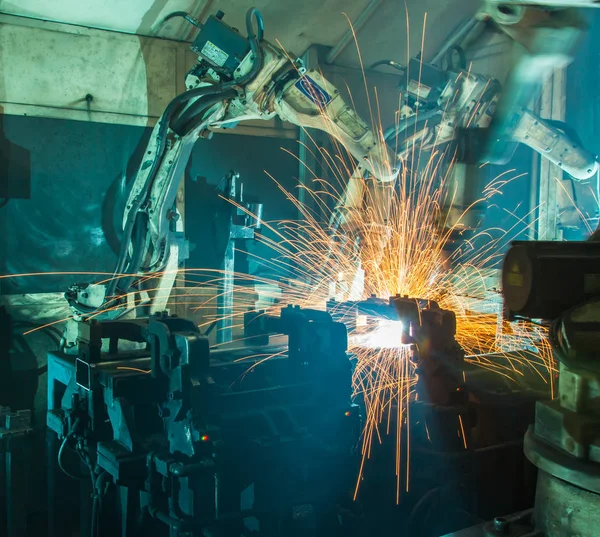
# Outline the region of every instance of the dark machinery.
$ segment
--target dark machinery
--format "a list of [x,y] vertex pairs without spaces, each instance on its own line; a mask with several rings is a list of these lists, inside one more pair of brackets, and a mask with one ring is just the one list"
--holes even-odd
[[[281,335],[267,344],[212,351],[194,324],[184,319],[163,315],[136,321],[81,322],[76,355],[49,353],[48,425],[61,442],[57,457],[62,470],[92,486],[92,508],[86,520],[83,507],[81,526],[90,527],[91,535],[157,535],[186,536],[205,535],[285,535],[300,527],[306,533],[330,535],[341,524],[335,507],[342,504],[356,474],[354,448],[361,430],[358,408],[351,404],[351,363],[348,359],[346,329],[325,313],[292,308],[276,316],[259,315],[248,319],[249,331],[264,343],[274,331]],[[57,536],[66,531],[59,511],[54,525]]]
[[236,259],[236,246],[243,242],[255,239],[260,233],[262,225],[262,213],[263,205],[259,203],[249,203],[244,201],[244,184],[240,180],[240,174],[232,170],[221,179],[225,181],[224,197],[229,215],[228,228],[228,237],[222,264],[223,276],[220,291],[217,299],[218,303],[217,310],[218,320],[214,322],[217,329],[216,339],[218,344],[232,341],[232,334],[234,295],[234,287]]
[[536,319],[553,320],[560,316],[566,311],[600,294],[600,242],[589,242],[515,241],[506,256],[503,270],[502,279],[506,314],[510,318],[517,316]]
[[[401,469],[403,476],[409,475],[408,491],[404,482],[396,505],[396,476],[391,469],[397,464],[398,438],[396,428],[398,407],[396,402],[382,425],[381,440],[373,442],[371,457],[365,463],[364,477],[358,497],[364,506],[370,535],[389,535],[389,528],[404,528],[405,534],[417,537],[436,537],[454,528],[467,527],[492,515],[497,509],[516,510],[530,505],[533,489],[532,473],[524,470],[523,435],[533,416],[533,407],[539,394],[527,387],[505,385],[500,376],[485,371],[466,362],[464,351],[456,340],[456,315],[432,301],[396,296],[386,300],[374,298],[357,302],[328,302],[328,310],[334,318],[345,323],[350,331],[351,350],[355,352],[373,352],[375,356],[403,346],[410,358],[417,380],[410,402],[403,411],[406,420],[400,437]],[[493,478],[494,488],[488,485]]]
[[[11,351],[14,342],[12,334],[15,323],[4,307],[0,307],[0,534],[9,537],[18,537],[25,534],[27,529],[25,477],[27,472],[30,443],[29,438],[32,432],[32,412],[30,408],[23,409],[24,399],[27,399],[28,385],[23,375],[18,376],[13,373],[11,361]],[[20,383],[20,394],[15,394],[14,383]]]
[[[537,403],[536,418],[525,437],[525,455],[539,470],[535,506],[529,521],[530,534],[542,537],[565,537],[575,535],[586,537],[597,535],[600,527],[600,409],[597,402],[600,388],[600,369],[597,352],[599,340],[600,282],[600,244],[592,242],[517,244],[507,254],[503,274],[506,309],[550,322],[549,337],[555,358],[559,365],[559,388],[555,400]],[[510,530],[510,520],[505,523],[504,534],[519,535],[529,534],[524,530],[520,533]],[[497,529],[492,535],[502,535]]]
[[537,402],[534,422],[525,435],[524,450],[526,457],[539,469],[534,509],[516,514],[495,518],[491,523],[456,534],[456,537],[590,537],[597,536],[600,528],[600,410],[598,403],[600,392],[600,366],[598,360],[598,350],[600,342],[600,289],[597,284],[600,245],[592,242],[581,243],[515,242],[506,256],[503,271],[505,311],[512,316],[534,317],[548,324],[548,335],[559,370],[559,387],[553,400]]

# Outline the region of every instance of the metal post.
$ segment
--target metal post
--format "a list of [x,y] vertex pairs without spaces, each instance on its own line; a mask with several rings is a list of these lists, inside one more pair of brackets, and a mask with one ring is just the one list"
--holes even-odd
[[[229,234],[222,267],[223,272],[217,300],[217,332],[216,337],[217,343],[224,343],[232,341],[232,324],[233,302],[234,282],[235,260],[235,240],[233,234],[234,227],[233,216],[235,208],[231,205],[229,220]],[[236,200],[239,175],[232,171],[227,174],[226,194],[229,200]]]
[[451,35],[440,49],[438,53],[433,57],[429,63],[439,66],[441,61],[451,48],[455,46],[461,46],[464,48],[467,37],[471,34],[478,35],[482,32],[486,23],[482,20],[473,17],[463,22],[459,29]]
[[[559,182],[563,176],[562,170],[557,166],[542,158],[540,164],[540,181],[538,202],[539,210],[539,216],[537,226],[537,240],[559,240],[558,217],[558,194]],[[558,120],[564,120],[566,105],[566,70],[561,68],[556,70],[553,76],[546,83],[543,90],[540,109],[542,117]]]
[[27,498],[25,485],[28,481],[28,472],[27,455],[28,449],[27,438],[32,431],[30,427],[31,417],[31,410],[26,410],[13,413],[8,409],[0,407],[0,463],[2,467],[2,483],[5,495],[5,500],[2,517],[5,527],[0,529],[1,534],[10,537],[19,537],[27,533]]
[[239,179],[239,173],[232,171],[226,175],[227,183],[226,192],[228,199],[235,202],[236,206],[230,205],[229,228],[228,240],[223,261],[221,282],[217,299],[217,343],[223,343],[232,341],[232,322],[234,295],[235,269],[235,250],[237,240],[251,240],[256,238],[255,233],[261,228],[262,214],[262,203],[245,203],[243,196],[243,184]]
[[4,455],[6,486],[6,503],[7,537],[20,537],[27,534],[26,507],[25,509],[26,495],[23,486],[27,479],[24,473],[25,465],[23,459],[22,446],[10,446],[8,450]]
[[541,161],[541,156],[534,152],[532,156],[530,180],[529,213],[528,221],[529,235],[531,240],[538,240],[538,227],[537,222],[540,181]]
[[234,283],[235,251],[235,241],[230,235],[226,248],[223,265],[223,273],[217,301],[217,333],[216,335],[217,343],[223,343],[232,341],[232,319],[233,305]]

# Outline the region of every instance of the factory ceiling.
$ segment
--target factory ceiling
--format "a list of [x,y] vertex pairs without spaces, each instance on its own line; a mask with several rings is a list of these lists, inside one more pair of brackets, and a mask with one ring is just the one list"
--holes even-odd
[[[176,40],[192,40],[195,29],[181,19],[173,19],[162,26],[158,25],[168,13],[178,10],[184,10],[201,19],[222,9],[227,23],[244,30],[244,12],[251,6],[259,7],[264,16],[266,38],[272,41],[278,40],[288,50],[301,55],[311,43],[334,47],[349,29],[348,18],[355,23],[367,8],[369,14],[364,25],[359,24],[358,38],[362,59],[366,65],[385,58],[405,63],[408,55],[414,55],[421,50],[425,22],[425,58],[431,57],[453,29],[475,12],[482,0],[74,0],[0,0],[0,12],[10,14],[141,35],[153,35]],[[334,61],[343,65],[358,66],[361,60],[352,41]]]

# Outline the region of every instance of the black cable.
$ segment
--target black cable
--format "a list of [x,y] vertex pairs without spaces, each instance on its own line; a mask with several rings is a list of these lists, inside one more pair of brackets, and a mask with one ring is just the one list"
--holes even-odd
[[[256,7],[252,7],[247,11],[246,16],[246,27],[248,36],[251,40],[255,38],[260,41],[264,38],[264,23],[262,15]],[[253,26],[252,22],[252,18],[255,18],[257,25],[257,34],[254,34]]]
[[[157,136],[157,148],[148,177],[142,190],[139,194],[129,212],[124,229],[118,260],[113,276],[106,291],[107,298],[113,296],[117,287],[117,280],[120,274],[127,272],[137,273],[140,267],[132,266],[126,267],[130,243],[138,212],[146,200],[155,176],[162,162],[163,155],[166,145],[166,137],[173,118],[181,105],[188,102],[193,98],[223,93],[237,86],[242,86],[255,78],[262,67],[264,60],[259,42],[264,36],[264,22],[260,11],[256,8],[250,8],[246,14],[246,27],[253,57],[253,65],[249,72],[237,80],[233,80],[222,85],[194,88],[174,98],[169,104],[163,115]],[[257,25],[257,33],[254,32],[253,19]]]
[[405,71],[406,69],[403,65],[396,62],[392,60],[384,59],[386,60],[381,60],[376,62],[369,67],[369,70],[372,70],[378,67],[383,65],[392,67],[400,71]]
[[579,135],[575,129],[571,126],[563,121],[557,120],[545,119],[549,124],[558,129],[568,136],[577,144],[581,146],[583,145],[582,141]]
[[213,106],[219,102],[225,100],[231,99],[237,96],[237,92],[233,89],[223,93],[218,99],[217,96],[211,98],[207,98],[204,104],[204,108],[201,113],[198,114],[189,121],[183,125],[183,129],[184,135],[188,134],[198,127],[204,119],[204,113]]
[[210,335],[210,334],[214,329],[217,325],[218,323],[217,321],[213,321],[203,335],[204,336],[206,337]]
[[175,11],[166,16],[162,21],[160,25],[162,26],[163,24],[172,19],[177,17],[181,17],[191,24],[201,29],[203,25],[197,19],[192,16],[187,12],[183,11]]
[[61,444],[58,454],[57,462],[59,467],[63,473],[72,479],[76,480],[80,480],[87,479],[89,476],[76,476],[65,469],[62,460],[64,452],[68,439],[68,435],[66,435]]
[[[246,30],[250,44],[253,61],[253,65],[249,72],[245,75],[224,85],[223,88],[228,89],[235,86],[242,86],[254,79],[262,67],[264,59],[260,43],[264,36],[264,22],[261,13],[257,8],[253,7],[248,10],[246,14]],[[256,19],[257,29],[256,35],[253,27],[253,19]]]
[[225,100],[232,99],[238,94],[234,89],[231,89],[215,95],[208,95],[198,99],[186,109],[183,112],[173,123],[172,130],[180,136],[184,136],[188,134],[198,126],[203,119],[204,113],[210,108],[216,104]]
[[397,125],[395,124],[388,128],[384,133],[384,140],[388,142],[417,123],[423,121],[427,121],[438,116],[442,117],[442,111],[438,109],[433,109],[431,110],[415,114],[403,120],[400,120]]
[[[161,119],[161,123],[157,135],[157,145],[156,152],[153,159],[150,172],[142,190],[139,194],[129,212],[127,220],[124,228],[118,260],[112,279],[106,291],[107,296],[112,296],[115,291],[119,275],[124,273],[131,239],[138,212],[146,200],[149,191],[162,160],[163,155],[166,145],[166,138],[171,121],[173,116],[180,106],[193,98],[217,92],[221,89],[220,86],[207,86],[189,90],[175,97],[169,104],[165,110]],[[135,273],[137,270],[129,271]]]
[[[450,71],[456,68],[461,69],[461,70],[465,69],[467,64],[465,52],[463,48],[457,45],[452,45],[448,50],[446,54],[446,59],[447,63],[446,70]],[[454,64],[454,59],[453,54],[456,52],[459,56],[459,63],[456,67]]]

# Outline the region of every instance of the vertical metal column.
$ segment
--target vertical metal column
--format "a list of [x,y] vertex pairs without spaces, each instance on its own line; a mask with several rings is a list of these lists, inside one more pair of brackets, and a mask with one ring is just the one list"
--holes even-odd
[[[560,240],[560,231],[558,227],[558,195],[559,183],[563,176],[562,169],[551,163],[543,157],[540,161],[540,178],[538,193],[538,207],[537,240]],[[557,70],[544,86],[541,100],[540,111],[541,117],[564,121],[566,109],[566,69],[562,68]]]
[[120,524],[119,531],[120,529],[119,537],[135,537],[138,533],[138,523],[137,516],[139,505],[139,492],[134,489],[129,487],[119,486],[116,492],[116,497],[118,517]]
[[20,537],[27,534],[27,499],[28,465],[27,456],[29,449],[27,436],[34,431],[30,428],[31,418],[31,410],[18,411],[14,413],[5,407],[0,407],[0,464],[2,468],[0,475],[5,500],[2,507],[2,521],[6,527],[0,527],[0,534],[9,537]]
[[233,307],[234,285],[235,251],[235,240],[230,233],[224,257],[223,268],[223,273],[218,291],[219,293],[217,301],[217,333],[216,335],[217,343],[223,343],[232,341],[232,319]]
[[237,240],[248,240],[255,239],[255,233],[261,228],[262,214],[262,203],[244,203],[243,184],[240,180],[239,174],[231,170],[225,177],[227,184],[225,192],[228,200],[232,201],[236,204],[230,207],[228,240],[224,256],[222,268],[223,272],[217,298],[217,343],[223,343],[232,341],[232,321],[234,297],[235,267],[235,250]]
[[540,181],[541,156],[537,153],[533,152],[532,156],[530,178],[529,182],[530,186],[529,197],[529,207],[528,226],[529,232],[528,234],[531,240],[538,240],[538,213]]
[[[223,272],[220,286],[218,290],[217,305],[217,333],[216,335],[217,343],[223,343],[232,341],[232,321],[233,305],[234,283],[235,259],[235,247],[233,215],[236,209],[232,206],[229,221],[229,229],[228,240],[224,256],[222,268]],[[237,190],[237,180],[239,180],[239,175],[232,171],[226,175],[227,182],[225,194],[229,200],[236,200]]]
[[7,530],[8,528],[7,537],[20,537],[26,535],[27,531],[26,496],[26,487],[25,483],[27,479],[24,471],[26,467],[25,454],[19,440],[15,439],[16,441],[10,442],[8,450],[4,455],[6,486],[6,490]]

